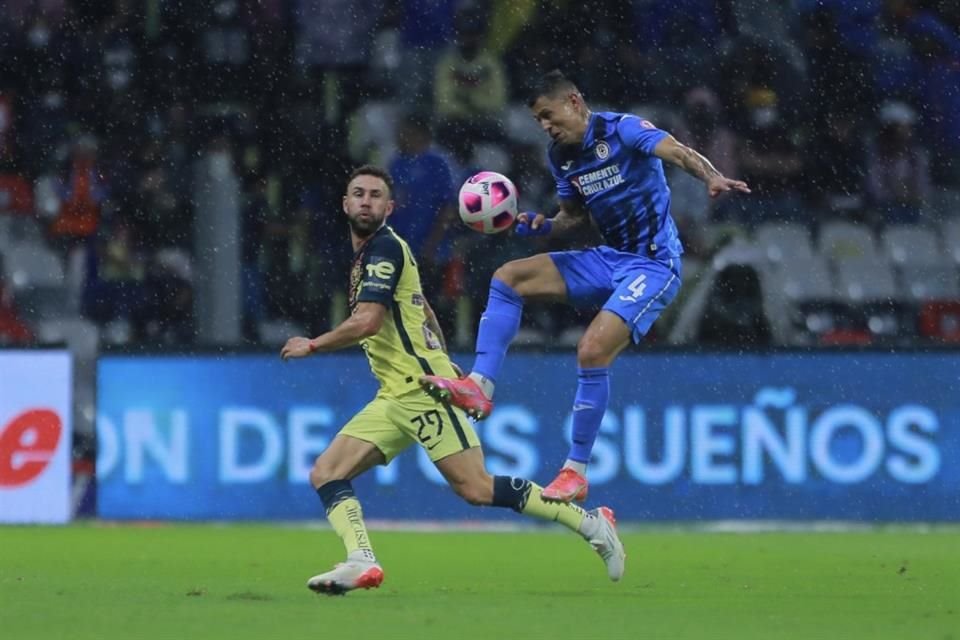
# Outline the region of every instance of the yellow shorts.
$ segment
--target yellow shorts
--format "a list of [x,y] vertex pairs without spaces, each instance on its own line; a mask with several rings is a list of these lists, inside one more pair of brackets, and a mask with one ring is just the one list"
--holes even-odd
[[419,443],[426,451],[431,460],[435,462],[460,451],[480,446],[479,440],[467,416],[462,410],[438,402],[418,389],[398,397],[378,395],[357,414],[341,429],[340,434],[347,435],[373,444],[382,452],[388,462],[414,442]]

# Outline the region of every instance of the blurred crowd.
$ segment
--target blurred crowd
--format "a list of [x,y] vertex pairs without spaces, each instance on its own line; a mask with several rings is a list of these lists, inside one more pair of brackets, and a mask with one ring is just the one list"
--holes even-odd
[[[353,166],[370,160],[387,166],[395,179],[397,208],[390,222],[410,243],[421,262],[426,288],[447,332],[467,342],[493,269],[505,260],[549,247],[468,232],[456,222],[456,194],[461,181],[479,169],[501,170],[517,182],[523,208],[552,212],[556,193],[543,159],[545,139],[525,110],[528,86],[542,73],[558,66],[577,82],[592,108],[637,112],[709,156],[724,174],[748,181],[755,195],[710,202],[701,184],[677,170],[669,173],[675,214],[691,259],[704,259],[713,251],[711,226],[724,223],[750,228],[772,219],[810,224],[837,217],[869,225],[925,222],[932,192],[960,187],[960,3],[946,0],[593,0],[4,0],[0,8],[0,220],[9,246],[42,245],[64,268],[63,296],[52,302],[94,322],[119,343],[190,344],[196,336],[191,265],[197,250],[193,231],[205,214],[193,207],[195,164],[211,149],[229,152],[240,186],[243,338],[257,344],[263,322],[288,319],[315,335],[339,318],[350,255],[340,203],[344,178]],[[0,268],[0,344],[34,341],[30,321],[44,301],[16,295],[11,269]],[[585,320],[569,309],[534,310],[528,322],[553,336]]]

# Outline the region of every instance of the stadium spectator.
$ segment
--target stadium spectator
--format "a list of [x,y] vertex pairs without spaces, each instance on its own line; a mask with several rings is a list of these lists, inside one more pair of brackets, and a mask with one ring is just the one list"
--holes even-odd
[[647,84],[645,98],[649,101],[667,101],[679,98],[687,88],[711,81],[716,73],[717,52],[723,37],[732,35],[735,28],[730,0],[632,0],[633,16],[633,44],[640,57],[638,69],[648,70],[657,69],[656,73],[644,73]]
[[145,284],[146,264],[143,255],[137,253],[133,227],[118,219],[109,225],[102,227],[96,237],[91,238],[88,244],[86,275],[82,311],[85,316],[101,324],[121,320],[129,324],[139,334],[138,329],[143,327],[148,300],[148,291]]
[[755,88],[746,96],[745,103],[748,126],[744,133],[738,157],[738,162],[745,180],[754,190],[753,197],[726,201],[736,207],[737,215],[742,223],[752,226],[767,220],[789,220],[797,218],[801,208],[799,200],[800,177],[803,167],[803,156],[780,110],[780,102],[776,93],[769,89]]
[[839,111],[824,115],[817,135],[813,137],[805,162],[804,175],[807,201],[815,208],[836,214],[859,215],[865,205],[864,190],[867,169],[863,140],[866,132],[858,124],[856,116],[851,112]]
[[[454,202],[456,194],[449,163],[432,145],[432,136],[428,120],[420,114],[407,114],[398,129],[397,143],[398,153],[390,163],[389,171],[395,183],[394,198],[396,205],[389,224],[407,241],[420,263],[421,275],[428,291],[441,291],[446,268],[450,258],[452,246],[449,229],[457,214]],[[438,299],[435,308],[443,324],[449,322],[450,300]]]
[[60,202],[59,213],[52,223],[50,229],[52,236],[65,240],[91,237],[96,231],[100,222],[101,207],[107,196],[107,187],[98,161],[97,142],[91,135],[84,135],[77,138],[73,143],[65,174],[61,180],[58,191]]
[[165,166],[155,157],[148,157],[146,165],[138,171],[139,179],[131,199],[131,206],[122,213],[136,229],[136,235],[141,249],[150,253],[166,247],[181,246],[187,244],[185,236],[189,235],[188,221],[178,194],[174,189]]
[[914,129],[916,114],[913,109],[902,103],[893,102],[884,104],[879,113],[880,128],[868,162],[868,194],[872,204],[884,223],[914,223],[919,221],[923,207],[930,194],[930,166],[928,153],[916,141]]
[[168,345],[191,344],[194,339],[193,306],[193,292],[191,280],[191,267],[189,258],[184,252],[173,249],[163,249],[154,254],[148,263],[144,281],[144,305],[140,322],[138,340]]
[[859,53],[846,49],[833,12],[822,8],[804,15],[801,26],[801,40],[809,69],[808,101],[814,118],[821,120],[828,114],[851,111],[874,103],[872,71],[867,61]]
[[400,38],[402,49],[401,74],[402,83],[398,88],[399,98],[411,107],[420,107],[428,105],[431,99],[434,63],[440,51],[451,41],[454,31],[454,16],[458,4],[457,0],[397,0],[399,8],[400,22]]
[[[702,150],[707,157],[711,158],[716,168],[724,175],[741,175],[738,163],[738,141],[736,135],[723,123],[719,99],[709,87],[701,86],[692,89],[685,95],[683,118],[676,128],[676,137],[683,143]],[[687,252],[695,255],[702,244],[702,231],[705,223],[709,221],[717,201],[710,198],[703,188],[701,182],[676,167],[668,166],[667,170],[671,192],[671,209],[684,240]],[[667,127],[670,123],[655,123]]]
[[424,116],[417,114],[406,115],[400,126],[397,139],[398,152],[390,165],[390,173],[394,177],[396,207],[389,222],[408,242],[417,257],[428,262],[437,259],[453,214],[454,187],[448,162],[432,145],[432,136],[429,124]]
[[506,76],[502,62],[491,53],[481,48],[484,29],[481,15],[474,11],[462,11],[457,14],[454,44],[437,61],[434,72],[434,112],[440,119],[438,139],[442,145],[454,151],[458,158],[469,158],[473,143],[478,140],[499,141],[503,139],[503,132],[499,117],[506,104],[507,95]]

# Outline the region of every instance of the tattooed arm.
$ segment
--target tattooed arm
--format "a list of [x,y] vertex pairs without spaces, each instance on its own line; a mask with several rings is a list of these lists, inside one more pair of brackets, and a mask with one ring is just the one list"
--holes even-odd
[[654,155],[681,168],[688,173],[706,183],[711,197],[715,197],[721,193],[734,190],[750,194],[750,190],[745,182],[726,178],[716,169],[708,159],[695,150],[680,143],[672,136],[668,135],[654,147]]
[[[561,236],[579,228],[583,225],[589,225],[590,221],[589,214],[581,201],[570,199],[560,199],[560,211],[552,218],[548,219],[542,214],[530,212],[524,212],[519,215],[517,221],[519,225],[528,225],[534,231],[528,235],[548,235]],[[545,222],[548,226],[541,229]]]

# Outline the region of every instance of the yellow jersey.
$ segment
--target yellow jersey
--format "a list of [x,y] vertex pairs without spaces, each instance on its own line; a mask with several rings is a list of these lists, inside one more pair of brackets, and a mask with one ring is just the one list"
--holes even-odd
[[384,305],[388,311],[379,332],[360,343],[367,357],[374,375],[380,383],[380,394],[397,397],[419,388],[418,379],[425,374],[456,377],[456,373],[437,336],[428,328],[418,267],[409,245],[385,224],[365,242],[354,255],[350,272],[349,305],[352,314],[359,302],[374,302]]

